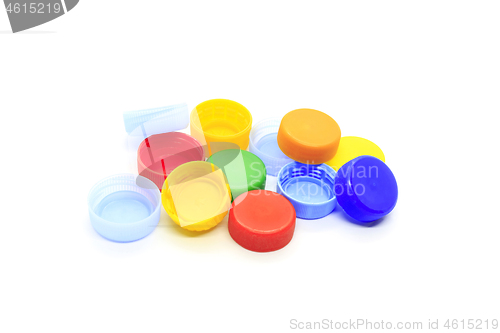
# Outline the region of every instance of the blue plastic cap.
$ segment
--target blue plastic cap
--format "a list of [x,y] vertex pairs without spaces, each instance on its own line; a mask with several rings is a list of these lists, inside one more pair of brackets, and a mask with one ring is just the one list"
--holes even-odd
[[396,204],[398,196],[398,189],[396,180],[391,170],[384,162],[377,158],[365,155],[356,158],[346,163],[338,170],[335,181],[335,191],[339,204],[343,208],[347,215],[360,222],[371,222],[379,219],[390,213],[394,208]]
[[287,198],[292,204],[296,211],[296,216],[303,219],[319,219],[329,214],[335,209],[337,201],[334,190],[335,170],[326,164],[312,165],[304,164],[297,162],[291,162],[283,167],[280,171],[277,178],[278,182],[277,187],[277,192]]
[[88,198],[88,205],[90,220],[95,230],[102,236],[107,239],[118,242],[130,242],[143,238],[152,232],[158,223],[160,218],[160,193],[157,186],[150,180],[141,176],[136,176],[132,174],[121,174],[106,178],[96,184],[90,191]]

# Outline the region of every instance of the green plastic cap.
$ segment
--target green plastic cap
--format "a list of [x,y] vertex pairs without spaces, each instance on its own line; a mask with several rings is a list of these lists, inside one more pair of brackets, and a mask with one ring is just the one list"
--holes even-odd
[[266,177],[266,167],[260,158],[253,154],[247,151],[236,149],[226,149],[218,152],[209,157],[207,161],[219,167],[225,174],[230,187],[233,200],[243,193],[253,190],[265,189]]

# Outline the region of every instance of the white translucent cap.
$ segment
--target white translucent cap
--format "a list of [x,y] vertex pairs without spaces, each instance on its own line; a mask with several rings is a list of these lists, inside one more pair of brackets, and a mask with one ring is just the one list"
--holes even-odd
[[281,120],[277,118],[268,118],[257,123],[251,130],[250,135],[249,151],[259,157],[264,163],[266,167],[267,175],[276,176],[282,167],[293,161],[283,153],[280,149],[277,142],[277,135]]
[[90,191],[88,197],[88,207],[91,224],[98,233],[107,239],[118,242],[129,242],[138,240],[148,235],[154,230],[160,219],[160,193],[156,185],[148,179],[143,177],[131,174],[118,174],[104,179],[97,183]]
[[123,113],[124,122],[126,131],[130,136],[139,137],[144,139],[152,135],[157,134],[171,132],[181,130],[185,128],[189,125],[189,111],[186,103],[185,103],[175,105],[136,111],[128,111]]

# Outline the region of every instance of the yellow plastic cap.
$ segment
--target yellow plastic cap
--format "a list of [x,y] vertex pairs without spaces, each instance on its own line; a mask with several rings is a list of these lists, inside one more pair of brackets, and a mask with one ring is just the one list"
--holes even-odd
[[222,171],[216,166],[208,162],[200,161],[186,163],[178,167],[171,172],[165,181],[162,191],[162,203],[166,211],[175,223],[188,230],[195,231],[203,231],[214,227],[223,220],[229,209],[231,204],[231,195],[227,180]]
[[283,118],[280,125],[277,138],[279,146],[283,153],[297,162],[309,164],[320,164],[332,159],[336,152],[338,147],[341,135],[340,127],[335,120],[323,112],[311,109],[299,109],[287,113]]
[[252,125],[252,118],[251,114],[246,107],[236,102],[225,99],[212,99],[199,104],[191,113],[190,120],[190,125],[191,135],[197,139],[200,143],[206,147],[205,152],[206,157],[210,156],[219,151],[227,149],[238,149],[247,150],[249,143],[249,135]]
[[346,136],[341,138],[337,152],[334,157],[330,160],[325,163],[330,166],[336,171],[346,163],[355,158],[364,155],[369,155],[377,158],[385,162],[385,157],[381,149],[374,143],[366,139],[359,137],[350,136]]

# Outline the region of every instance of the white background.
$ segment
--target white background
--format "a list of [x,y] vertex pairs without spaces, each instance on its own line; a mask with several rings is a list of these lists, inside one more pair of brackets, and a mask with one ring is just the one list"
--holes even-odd
[[[498,132],[500,101],[500,2],[492,1],[167,1],[84,0],[65,16],[21,34],[11,34],[7,14],[0,9],[0,89],[1,135],[0,322],[1,332],[290,332],[290,319],[302,321],[365,319],[376,321],[419,321],[455,319],[500,319],[499,221]],[[244,104],[252,113],[255,121],[307,106],[329,113],[340,125],[343,135],[363,136],[380,145],[399,183],[399,202],[392,214],[373,229],[350,224],[338,211],[318,221],[297,220],[295,236],[287,247],[274,253],[258,254],[238,246],[227,233],[227,219],[211,232],[196,236],[181,231],[163,211],[160,224],[151,235],[135,243],[119,244],[102,239],[91,227],[85,199],[92,185],[108,175],[133,171],[134,154],[128,152],[121,112],[187,102],[190,110],[203,100],[226,97]]]

